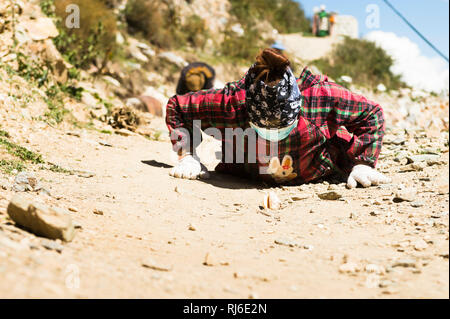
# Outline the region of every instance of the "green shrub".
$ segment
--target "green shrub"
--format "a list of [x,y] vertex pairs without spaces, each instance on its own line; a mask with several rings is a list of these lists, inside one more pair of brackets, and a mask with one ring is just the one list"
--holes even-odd
[[[57,18],[56,24],[60,35],[54,39],[55,45],[67,60],[76,67],[85,68],[94,62],[98,63],[100,67],[113,57],[117,48],[115,37],[117,29],[116,24],[116,18],[112,10],[107,7],[103,0],[59,0],[55,1],[47,0],[42,0],[41,5],[42,10],[49,16]],[[69,28],[65,25],[67,16],[66,7],[71,4],[76,4],[80,10],[80,28]]]
[[389,89],[396,89],[403,85],[398,75],[394,75],[391,70],[393,63],[393,59],[381,48],[375,45],[375,43],[366,40],[356,39],[346,37],[343,42],[336,45],[328,57],[317,60],[313,62],[322,72],[337,80],[344,75],[352,77],[353,83],[364,86],[374,87],[382,83]]
[[272,43],[272,39],[265,41],[258,36],[258,32],[254,29],[249,29],[241,36],[239,36],[231,30],[226,30],[224,40],[220,47],[220,51],[221,55],[225,56],[233,60],[237,60],[241,62],[246,64],[253,63],[256,57],[260,50],[268,46]]
[[178,48],[187,44],[197,48],[202,48],[206,42],[208,35],[207,28],[205,22],[202,18],[195,14],[188,17],[185,23],[181,23],[180,16],[175,6],[169,2],[163,2],[156,0],[129,0],[125,9],[125,17],[130,34],[139,34],[151,43],[161,48],[166,49]]
[[205,21],[199,16],[194,14],[188,18],[186,22],[183,26],[184,34],[185,34],[186,42],[196,48],[203,48],[208,38],[209,34]]
[[240,23],[245,27],[248,27],[253,25],[259,21],[266,20],[270,22],[274,28],[275,28],[281,33],[306,32],[310,32],[310,22],[306,17],[301,4],[293,0],[230,0],[232,6],[231,9],[231,14],[235,15]]
[[140,34],[150,42],[162,48],[169,49],[176,46],[177,41],[180,39],[180,32],[176,32],[180,25],[179,18],[174,8],[170,8],[160,1],[154,0],[128,0],[125,10],[125,17],[130,33],[135,34]]

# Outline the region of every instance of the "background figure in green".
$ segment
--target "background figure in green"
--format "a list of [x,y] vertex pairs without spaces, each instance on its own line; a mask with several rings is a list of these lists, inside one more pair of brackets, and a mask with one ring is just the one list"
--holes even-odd
[[321,5],[320,8],[320,12],[318,13],[319,21],[318,33],[316,34],[320,37],[329,36],[330,34],[329,26],[330,27],[329,15],[326,11],[326,9],[325,5]]

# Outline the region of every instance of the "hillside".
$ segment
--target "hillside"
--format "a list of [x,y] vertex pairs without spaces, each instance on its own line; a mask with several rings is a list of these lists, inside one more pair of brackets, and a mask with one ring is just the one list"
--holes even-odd
[[[226,39],[226,27],[239,22],[231,13],[231,1],[163,1],[175,6],[182,17],[197,15],[206,21],[210,33],[202,50],[193,46],[166,49],[129,30],[123,17],[124,1],[107,1],[119,29],[114,37],[121,51],[116,58],[103,63],[95,58],[83,67],[73,65],[55,40],[61,33],[54,18],[42,12],[40,0],[21,0],[12,11],[9,0],[0,2],[0,298],[448,298],[449,182],[448,176],[449,148],[448,98],[406,88],[379,91],[353,84],[348,85],[383,106],[387,123],[387,131],[378,169],[393,178],[393,184],[349,190],[341,181],[322,181],[299,186],[269,188],[264,185],[213,173],[211,179],[203,181],[173,179],[167,174],[175,162],[163,117],[142,111],[143,107],[132,98],[143,95],[154,96],[163,106],[174,93],[179,72],[186,62],[205,60],[216,68],[218,86],[241,77],[249,66],[245,58],[213,54],[222,33]],[[63,209],[73,221],[76,232],[72,241],[50,240],[20,227],[6,214],[10,200],[18,194],[35,203]],[[214,170],[218,142],[207,137],[199,154],[208,169]],[[282,209],[275,211],[261,209],[264,197],[271,190],[282,200]],[[334,201],[320,199],[319,194],[335,191],[340,197]],[[256,27],[268,31],[269,21],[261,21]],[[274,33],[271,29],[264,42],[273,40]],[[301,58],[292,57],[299,67],[305,62]]]

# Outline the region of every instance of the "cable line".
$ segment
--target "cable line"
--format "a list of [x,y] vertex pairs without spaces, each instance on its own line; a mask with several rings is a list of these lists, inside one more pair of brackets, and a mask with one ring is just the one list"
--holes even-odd
[[443,58],[448,62],[449,62],[449,58],[447,57],[438,49],[423,35],[400,13],[397,9],[393,7],[391,3],[387,0],[382,0],[405,22],[419,37],[420,37],[434,50]]

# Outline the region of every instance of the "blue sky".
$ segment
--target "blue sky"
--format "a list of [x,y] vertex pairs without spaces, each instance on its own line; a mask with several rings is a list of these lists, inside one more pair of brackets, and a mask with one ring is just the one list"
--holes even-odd
[[[423,40],[412,31],[406,23],[402,20],[381,0],[299,0],[304,9],[307,16],[312,16],[314,6],[325,4],[328,11],[335,11],[342,15],[352,15],[358,19],[360,36],[363,36],[371,31],[378,30],[388,32],[393,32],[399,36],[405,36],[419,45],[422,54],[428,57],[434,57],[438,56]],[[448,57],[449,55],[449,0],[390,0],[391,4],[399,11],[432,43],[442,52]],[[380,10],[380,29],[368,29],[365,22],[367,17],[366,8],[370,4],[377,4]]]

